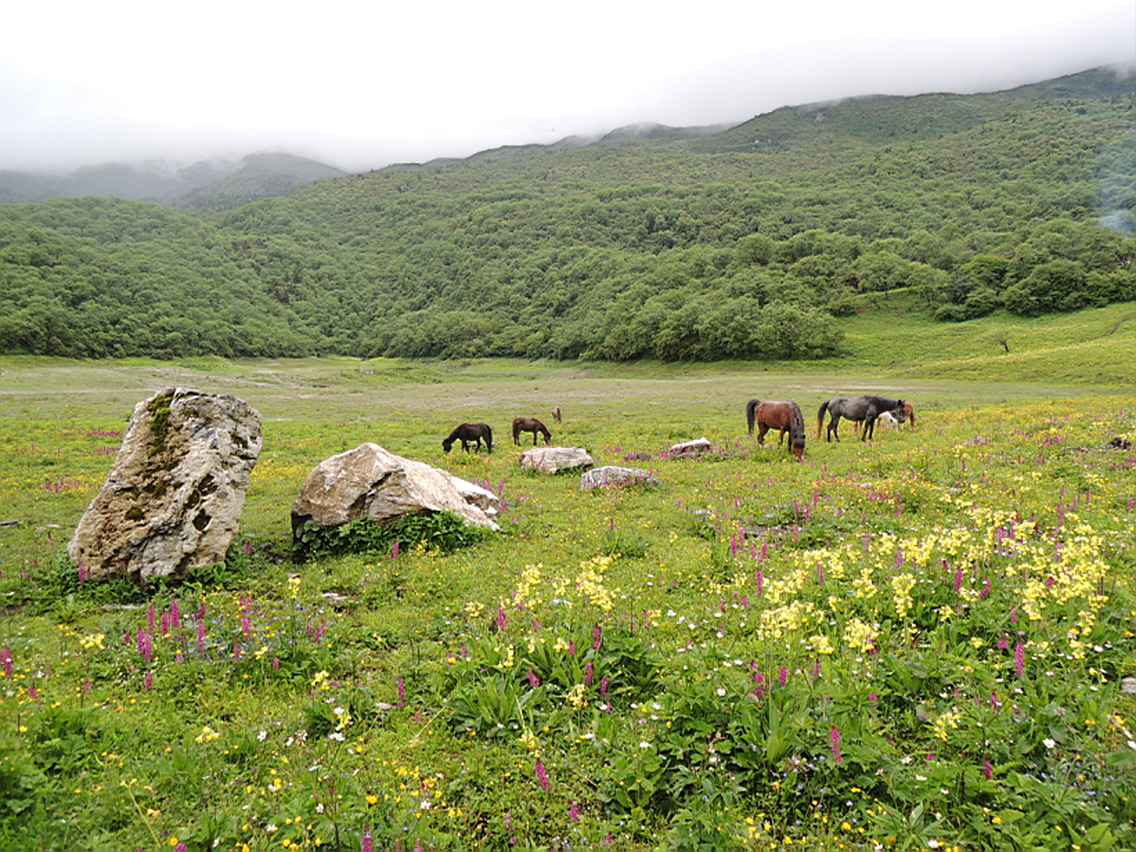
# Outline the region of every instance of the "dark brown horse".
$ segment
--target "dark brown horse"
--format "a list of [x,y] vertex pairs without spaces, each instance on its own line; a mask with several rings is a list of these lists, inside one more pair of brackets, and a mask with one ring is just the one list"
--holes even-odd
[[538,434],[542,435],[547,446],[551,443],[551,436],[549,430],[541,421],[534,418],[519,417],[513,420],[512,431],[515,444],[519,445],[521,432],[531,432],[533,435],[533,444],[536,445]]
[[484,423],[463,423],[454,429],[447,438],[443,439],[442,443],[443,451],[449,453],[455,440],[460,440],[464,451],[468,452],[471,443],[475,443],[478,450],[480,450],[484,439],[487,452],[491,453],[493,444],[491,427]]
[[753,434],[755,423],[758,427],[757,442],[763,445],[766,433],[771,429],[779,430],[779,446],[783,445],[786,432],[790,437],[789,449],[799,461],[803,461],[806,439],[805,424],[801,408],[793,401],[761,401],[753,398],[747,405],[746,409],[749,434]]

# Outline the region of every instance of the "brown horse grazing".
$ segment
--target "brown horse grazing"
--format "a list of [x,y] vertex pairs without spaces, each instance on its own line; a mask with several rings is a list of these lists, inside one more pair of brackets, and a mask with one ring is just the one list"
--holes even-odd
[[471,443],[475,443],[477,449],[481,450],[482,440],[484,438],[487,451],[491,454],[493,446],[492,432],[490,427],[484,423],[464,423],[456,427],[447,438],[442,441],[443,452],[449,453],[455,440],[460,440],[464,451],[468,452]]
[[916,419],[913,405],[908,401],[904,400],[904,407],[906,416],[910,429],[914,429]]
[[764,445],[764,435],[771,429],[779,430],[779,446],[783,445],[786,432],[790,435],[789,449],[799,461],[803,461],[806,439],[805,424],[802,412],[797,404],[791,401],[761,401],[753,398],[747,405],[746,409],[749,434],[753,434],[755,423],[758,427],[758,443]]
[[562,415],[561,410],[559,406],[555,406],[552,410],[552,415],[554,422],[558,423],[562,423]]
[[534,418],[519,417],[513,420],[512,428],[514,443],[519,445],[521,432],[531,432],[533,435],[533,445],[536,446],[537,442],[538,433],[544,437],[546,445],[551,444],[551,435],[545,424]]

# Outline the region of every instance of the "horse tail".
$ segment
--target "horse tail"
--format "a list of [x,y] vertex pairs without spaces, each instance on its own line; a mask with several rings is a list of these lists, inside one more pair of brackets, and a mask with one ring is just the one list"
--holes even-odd
[[752,436],[754,432],[756,413],[756,408],[760,403],[760,399],[752,399],[747,403],[746,410],[749,436]]
[[492,453],[493,445],[493,440],[492,431],[491,427],[487,423],[484,426],[485,435],[487,446],[488,453]]
[[820,407],[818,412],[817,427],[817,440],[820,440],[825,415],[827,411],[830,400],[826,400]]
[[521,430],[521,419],[514,419],[512,426],[512,432],[515,444],[519,443],[519,438]]

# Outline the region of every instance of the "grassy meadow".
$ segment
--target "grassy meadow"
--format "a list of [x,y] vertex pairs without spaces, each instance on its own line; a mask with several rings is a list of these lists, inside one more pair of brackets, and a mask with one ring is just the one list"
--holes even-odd
[[[625,365],[515,361],[415,362],[324,359],[273,362],[0,360],[0,848],[11,849],[734,849],[1119,849],[1136,847],[1136,700],[1121,683],[1136,672],[1136,472],[1136,308],[1129,304],[1037,322],[996,316],[956,326],[922,323],[902,293],[845,322],[846,360],[811,364]],[[241,396],[262,414],[264,442],[231,558],[175,588],[83,583],[63,546],[112,465],[131,407],[156,391],[175,385]],[[406,540],[395,550],[292,562],[289,509],[306,474],[324,458],[369,440],[487,487],[500,497],[502,533],[462,550]],[[599,462],[647,468],[659,485],[581,492],[578,475],[549,477],[522,471],[507,425],[519,414],[545,419],[557,445],[586,447]],[[881,393],[913,401],[917,425],[862,443],[844,422],[839,444],[816,440],[816,409],[831,395]],[[746,434],[744,406],[751,397],[797,400],[811,426],[803,465],[773,441],[761,448]],[[490,422],[497,441],[493,454],[442,453],[440,439],[465,420]],[[715,448],[701,458],[665,458],[669,445],[705,436]]]

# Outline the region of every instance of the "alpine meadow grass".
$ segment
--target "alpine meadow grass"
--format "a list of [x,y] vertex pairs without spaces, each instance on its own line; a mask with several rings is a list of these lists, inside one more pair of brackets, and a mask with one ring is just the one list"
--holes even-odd
[[[1076,370],[1099,359],[1095,330],[1042,349],[1022,327],[1010,333],[1010,358],[981,352],[960,361],[959,380],[933,362],[934,340],[914,338],[912,363],[847,365],[608,365],[502,362],[412,363],[334,359],[270,362],[76,362],[16,358],[0,361],[0,514],[0,848],[89,849],[775,849],[779,848],[1116,849],[1136,846],[1136,706],[1123,678],[1135,675],[1136,397],[1114,346],[1108,371]],[[62,550],[113,461],[132,404],[173,384],[241,396],[262,414],[264,439],[238,537],[226,561],[175,587],[90,582]],[[369,440],[487,487],[499,498],[501,533],[454,549],[410,527],[398,543],[293,562],[289,508],[309,470],[325,458]],[[557,445],[585,447],[599,462],[643,468],[659,483],[581,490],[578,475],[543,476],[523,470],[506,428],[515,416],[541,417]],[[913,401],[918,425],[862,442],[847,428],[840,442],[816,441],[816,408],[831,395],[877,392]],[[797,400],[809,426],[803,465],[770,439],[762,449],[746,434],[745,403],[753,397]],[[442,451],[441,440],[462,421],[487,421],[499,435],[493,454]],[[667,457],[670,445],[705,436],[713,448],[696,458]],[[1063,364],[1059,376],[1034,374],[1046,363]]]

